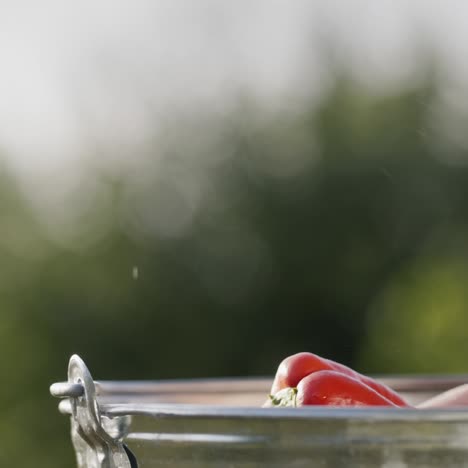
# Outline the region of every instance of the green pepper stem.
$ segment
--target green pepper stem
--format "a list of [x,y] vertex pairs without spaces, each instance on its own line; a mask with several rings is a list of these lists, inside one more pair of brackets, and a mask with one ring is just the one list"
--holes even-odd
[[281,390],[272,396],[270,393],[269,397],[271,401],[272,406],[277,407],[297,407],[297,395],[298,391],[296,387],[288,387]]

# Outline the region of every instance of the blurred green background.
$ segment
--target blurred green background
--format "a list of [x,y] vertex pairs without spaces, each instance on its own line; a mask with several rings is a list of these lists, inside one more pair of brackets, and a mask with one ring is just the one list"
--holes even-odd
[[[87,67],[88,86],[81,76],[61,75],[75,101],[66,101],[80,131],[64,136],[44,95],[65,103],[64,95],[41,94],[39,100],[18,100],[23,86],[34,83],[33,72],[26,81],[17,62],[9,61],[10,82],[0,80],[3,96],[14,94],[0,115],[0,355],[4,383],[0,391],[0,466],[55,468],[74,465],[68,422],[47,392],[51,382],[65,380],[68,357],[77,352],[86,361],[96,379],[167,379],[167,378],[273,375],[278,364],[286,356],[306,349],[370,373],[467,373],[468,333],[463,329],[468,315],[468,124],[467,88],[463,87],[465,70],[451,66],[450,44],[446,48],[423,14],[410,20],[402,2],[385,6],[388,17],[371,11],[350,27],[343,9],[314,2],[296,8],[287,25],[273,21],[292,9],[264,6],[251,13],[251,28],[258,36],[244,35],[244,16],[220,18],[220,8],[204,1],[184,18],[146,3],[123,4],[116,28],[129,27],[107,44],[98,34],[91,38],[92,60],[69,63],[82,49],[54,49],[51,41],[40,42],[45,70],[49,51],[60,50],[64,55],[55,63]],[[145,57],[158,57],[158,50],[144,48],[171,35],[167,31],[150,27],[159,15],[159,25],[169,20],[182,36],[180,43],[167,45],[166,58],[183,53],[179,62],[159,68]],[[150,9],[154,14],[140,30],[147,32],[132,43],[138,16],[125,15]],[[25,31],[29,25],[48,25],[12,7]],[[35,29],[38,38],[60,37],[65,30]],[[77,14],[74,19],[60,17],[59,25],[89,24]],[[207,43],[198,49],[188,43],[202,30]],[[377,19],[380,26],[393,25],[386,33],[362,26]],[[211,80],[218,64],[226,72],[214,85]],[[219,45],[220,31],[228,27],[231,39]],[[233,54],[233,50],[248,51],[245,63]],[[261,18],[275,27],[263,29],[253,20]],[[455,15],[444,28],[458,32]],[[206,30],[210,17],[221,29]],[[104,18],[89,30],[103,31]],[[185,24],[201,26],[180,33]],[[207,45],[219,44],[218,56]],[[144,50],[133,62],[133,50]],[[97,107],[83,105],[83,97]],[[33,55],[21,57],[26,65]],[[188,3],[178,2],[182,12]]]

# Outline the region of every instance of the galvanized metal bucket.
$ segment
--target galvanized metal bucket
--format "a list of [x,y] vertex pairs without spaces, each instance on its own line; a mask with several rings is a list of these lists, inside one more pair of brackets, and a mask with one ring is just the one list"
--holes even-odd
[[[60,411],[71,416],[72,438],[79,468],[151,468],[162,467],[185,468],[280,468],[363,468],[372,467],[393,468],[468,467],[468,409],[429,410],[381,408],[350,409],[318,407],[290,408],[260,408],[269,390],[271,379],[227,379],[162,382],[94,382],[84,362],[77,356],[72,356],[69,367],[68,382],[51,385],[51,394],[64,398],[59,405]],[[468,381],[468,376],[414,377],[380,379],[414,403]]]

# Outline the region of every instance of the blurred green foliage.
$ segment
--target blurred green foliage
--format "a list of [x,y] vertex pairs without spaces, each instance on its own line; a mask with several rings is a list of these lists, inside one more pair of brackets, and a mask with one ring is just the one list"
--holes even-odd
[[0,190],[0,290],[3,385],[0,391],[2,445],[0,465],[46,468],[74,466],[67,419],[61,416],[47,390],[51,382],[64,380],[69,355],[79,353],[98,379],[147,379],[222,376],[272,375],[280,359],[305,349],[351,365],[364,372],[467,372],[463,351],[468,347],[463,325],[467,317],[468,297],[467,227],[468,167],[447,165],[432,144],[427,123],[429,105],[438,89],[431,83],[389,95],[373,95],[349,81],[340,81],[318,109],[311,105],[308,111],[262,109],[245,97],[232,112],[221,116],[202,112],[177,116],[154,144],[159,156],[155,159],[150,145],[147,161],[142,171],[121,176],[98,175],[100,191],[79,218],[68,243],[56,242],[6,169],[2,171]]

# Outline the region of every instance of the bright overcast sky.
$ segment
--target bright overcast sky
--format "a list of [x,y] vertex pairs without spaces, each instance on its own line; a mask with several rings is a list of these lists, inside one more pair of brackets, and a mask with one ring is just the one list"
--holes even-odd
[[173,109],[192,105],[221,106],[240,88],[248,90],[266,102],[307,94],[319,96],[329,83],[329,77],[321,59],[319,43],[325,40],[359,80],[377,88],[412,79],[418,71],[415,58],[421,51],[421,44],[429,44],[441,58],[448,78],[462,85],[468,79],[468,3],[461,1],[365,1],[259,0],[241,1],[197,0],[83,0],[79,2],[53,1],[3,1],[0,6],[0,146],[11,165],[22,173],[39,174],[54,168],[70,167],[97,144],[109,148],[131,147],[155,127],[154,113],[162,117]]

